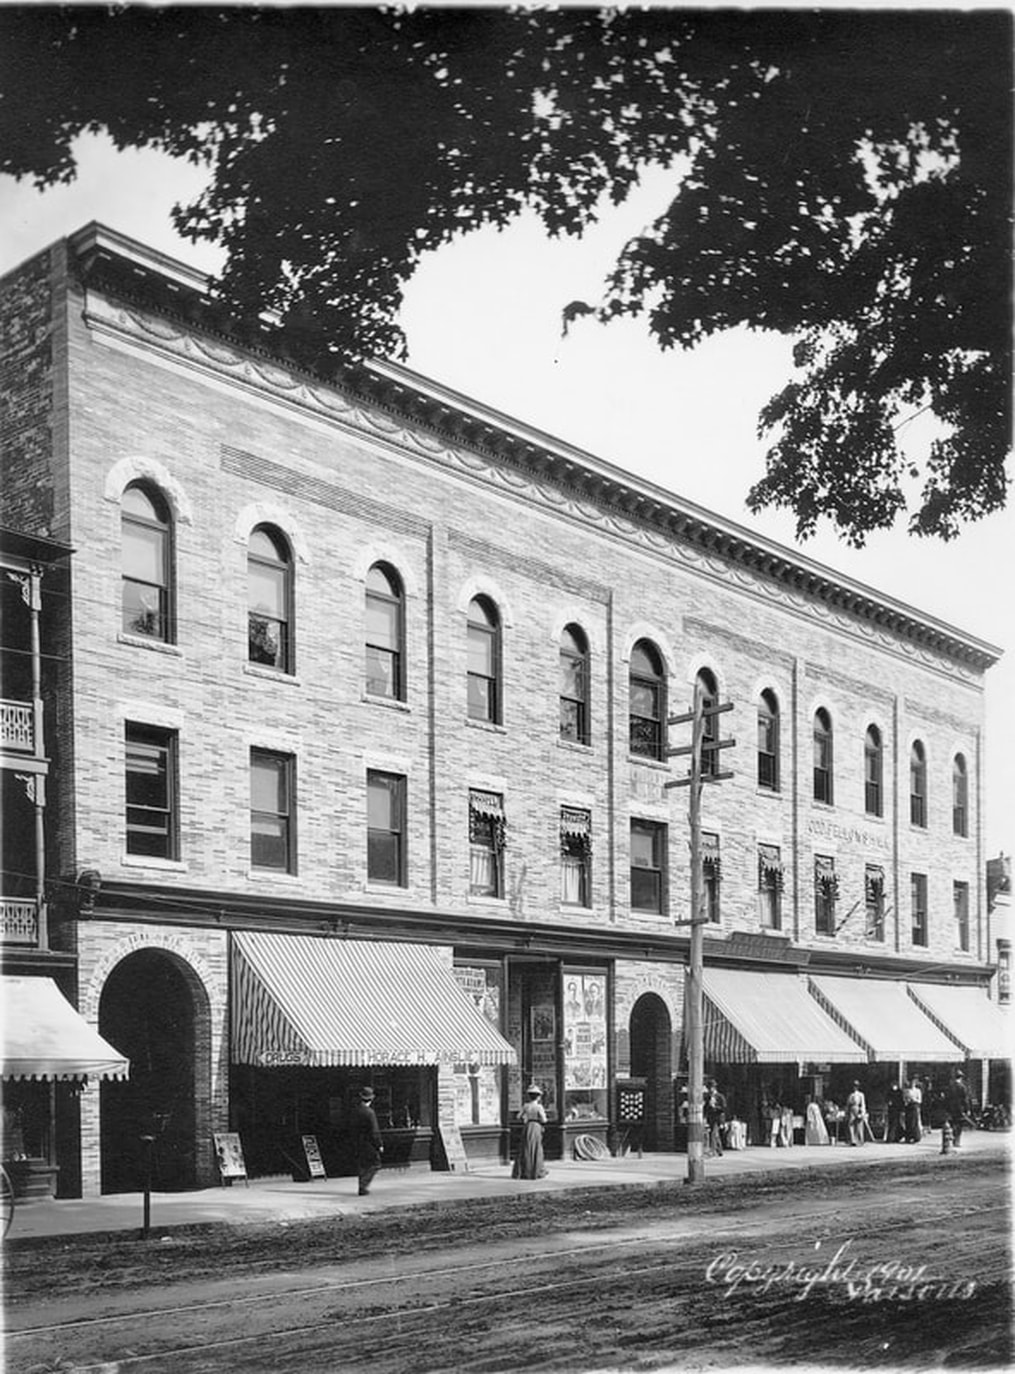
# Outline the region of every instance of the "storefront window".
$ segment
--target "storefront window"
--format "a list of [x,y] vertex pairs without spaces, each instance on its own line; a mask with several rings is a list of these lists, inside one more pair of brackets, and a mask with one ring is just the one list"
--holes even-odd
[[[501,1067],[470,1062],[454,1064],[455,1097],[455,1119],[459,1126],[497,1126],[501,1123],[502,1072]],[[455,981],[496,1029],[501,1030],[502,971],[499,965],[455,965]]]
[[564,1059],[564,1119],[570,1121],[607,1118],[607,1053],[606,974],[565,968],[562,974],[562,994]]

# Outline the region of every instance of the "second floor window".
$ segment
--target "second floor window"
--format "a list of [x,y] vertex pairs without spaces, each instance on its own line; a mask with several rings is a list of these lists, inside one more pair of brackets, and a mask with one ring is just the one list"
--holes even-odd
[[658,760],[664,759],[665,739],[664,723],[666,711],[663,663],[658,650],[646,639],[635,644],[631,654],[629,680],[629,742],[630,754]]
[[662,914],[665,910],[666,843],[667,831],[665,824],[643,820],[632,820],[630,834],[630,898],[632,910]]
[[885,882],[884,871],[880,866],[867,865],[865,871],[866,936],[874,941],[883,942],[885,937]]
[[957,942],[959,950],[963,952],[970,952],[969,905],[969,883],[957,881],[953,884],[953,904],[954,908]]
[[369,694],[396,700],[404,700],[403,663],[403,596],[401,583],[393,570],[378,563],[369,570],[366,582],[366,643],[365,648],[366,690]]
[[468,715],[470,719],[500,724],[502,717],[502,707],[500,686],[501,668],[500,620],[496,609],[486,596],[473,599],[469,606],[467,628],[468,650]]
[[963,755],[959,754],[955,758],[953,764],[953,833],[958,836],[968,836],[968,786],[966,764]]
[[560,677],[560,738],[577,743],[589,744],[588,686],[589,682],[588,673],[589,660],[587,640],[579,627],[572,625],[565,629],[562,636],[559,659]]
[[718,834],[707,832],[701,832],[701,853],[704,915],[710,923],[721,923],[721,869],[720,838]]
[[836,933],[836,906],[839,894],[839,887],[834,858],[826,856],[815,856],[814,865],[815,905],[815,933],[833,937]]
[[174,732],[128,723],[125,728],[126,790],[126,850],[127,854],[171,860],[178,857],[176,791],[176,736]]
[[406,886],[405,851],[405,776],[370,770],[367,774],[367,862],[368,882],[395,886]]
[[910,753],[910,821],[913,826],[925,828],[927,824],[927,779],[926,756],[923,744],[919,741],[914,741]]
[[912,945],[925,947],[928,943],[927,875],[914,872],[911,876],[911,901]]
[[586,907],[591,906],[591,856],[592,852],[591,815],[589,811],[570,807],[561,807],[560,818],[561,877],[561,903]]
[[124,632],[167,642],[173,640],[172,571],[171,528],[168,507],[159,495],[139,485],[131,485],[124,491],[121,504],[122,572],[122,628]]
[[781,906],[784,881],[784,873],[779,846],[759,844],[758,859],[759,914],[762,929],[781,930]]
[[815,712],[813,734],[813,792],[814,800],[826,804],[833,804],[833,738],[831,721],[827,712],[822,708]]
[[758,708],[757,727],[758,737],[757,752],[758,786],[774,791],[779,790],[779,772],[778,765],[779,743],[779,723],[778,702],[773,692],[767,690],[762,693]]
[[290,755],[251,749],[251,867],[295,873],[295,836],[294,759]]
[[865,784],[864,803],[867,814],[878,816],[883,815],[883,752],[881,734],[876,726],[870,725],[866,731],[864,751],[865,765]]
[[506,823],[502,795],[473,788],[469,794],[470,894],[498,898],[504,896],[503,858],[506,842]]
[[248,549],[248,658],[251,663],[267,666],[286,673],[293,672],[292,599],[292,561],[288,547],[281,534],[264,525],[252,531]]

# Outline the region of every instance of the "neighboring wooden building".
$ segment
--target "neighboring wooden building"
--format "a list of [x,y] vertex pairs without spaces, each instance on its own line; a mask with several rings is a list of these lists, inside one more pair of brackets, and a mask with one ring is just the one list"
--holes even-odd
[[[390,363],[369,364],[325,379],[234,329],[193,271],[95,224],[44,251],[0,282],[7,386],[1,523],[74,546],[71,588],[55,617],[69,660],[55,717],[59,751],[48,802],[50,945],[73,959],[80,1014],[131,1061],[131,1077],[80,1097],[80,1173],[83,1192],[137,1188],[141,1134],[156,1133],[157,1186],[190,1187],[216,1178],[212,1135],[238,1131],[251,1174],[299,1167],[299,1136],[314,1133],[330,1173],[348,1168],[342,1128],[354,1093],[371,1081],[395,1161],[508,1157],[512,1119],[532,1078],[544,1089],[551,1153],[572,1150],[576,1137],[638,1131],[645,1149],[676,1148],[690,885],[685,792],[673,787],[687,730],[666,724],[690,704],[694,681],[735,708],[721,719],[735,778],[705,789],[706,1058],[755,1139],[763,1097],[839,1096],[855,1074],[875,1102],[903,1072],[934,1075],[997,1046],[964,1043],[959,990],[992,1015],[983,842],[983,681],[999,650],[604,462]],[[917,997],[930,986],[940,1016]]]

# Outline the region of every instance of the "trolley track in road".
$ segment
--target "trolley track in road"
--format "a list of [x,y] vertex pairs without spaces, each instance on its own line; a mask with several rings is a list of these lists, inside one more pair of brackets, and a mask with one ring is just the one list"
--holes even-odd
[[[792,1239],[770,1239],[763,1234],[764,1219],[748,1214],[740,1224],[727,1224],[713,1232],[634,1235],[559,1248],[538,1257],[557,1266],[587,1258],[598,1260],[595,1272],[510,1286],[496,1284],[489,1292],[469,1292],[393,1305],[383,1296],[381,1310],[358,1310],[245,1334],[214,1337],[194,1343],[193,1338],[140,1353],[135,1349],[91,1363],[81,1362],[61,1366],[75,1374],[138,1367],[199,1355],[208,1356],[266,1343],[330,1333],[331,1338],[389,1323],[409,1342],[418,1337],[403,1330],[407,1323],[417,1330],[427,1319],[500,1303],[517,1304],[585,1288],[651,1279],[664,1271],[675,1281],[700,1271],[700,1248],[761,1240],[766,1255],[800,1249],[815,1236],[827,1236],[831,1219],[842,1222],[841,1210],[829,1215],[811,1208],[778,1214],[779,1229],[798,1227]],[[534,1264],[530,1247],[522,1253],[434,1269],[289,1286],[272,1293],[238,1294],[195,1302],[73,1319],[7,1331],[8,1356],[31,1340],[66,1338],[76,1333],[99,1339],[107,1332],[115,1344],[117,1327],[217,1315],[255,1306],[259,1309],[303,1299],[332,1301],[363,1298],[366,1306],[371,1292],[380,1295],[414,1280],[432,1284],[449,1283]],[[945,1195],[915,1220],[910,1211],[893,1218],[885,1215],[885,1200],[850,1207],[849,1229],[861,1234],[875,1222],[878,1237],[934,1227],[947,1220],[982,1218],[1009,1210],[1004,1203],[966,1204],[964,1190]],[[693,1246],[696,1253],[683,1260],[669,1253],[648,1263],[623,1263],[625,1254],[636,1260],[632,1247],[671,1251],[676,1246]],[[1000,1278],[996,1264],[991,1277]]]

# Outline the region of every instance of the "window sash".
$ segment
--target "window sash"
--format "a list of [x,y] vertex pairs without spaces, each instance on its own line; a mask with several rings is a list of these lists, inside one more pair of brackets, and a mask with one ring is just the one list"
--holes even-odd
[[561,853],[561,903],[584,907],[589,906],[588,893],[589,861],[586,851]]
[[367,871],[369,881],[397,886],[404,886],[404,843],[405,779],[398,775],[369,771],[367,781]]
[[160,736],[154,732],[127,734],[125,755],[126,849],[129,854],[168,859],[176,858],[175,814],[174,743],[169,735]]
[[366,691],[371,695],[400,701],[402,695],[401,682],[401,656],[397,651],[389,650],[368,643],[365,655],[365,669]]
[[251,867],[293,872],[293,856],[292,760],[285,756],[253,754],[251,760]]
[[642,910],[662,914],[664,903],[664,885],[665,827],[661,824],[642,822],[631,825],[630,840],[630,862],[631,906],[633,910]]
[[927,945],[928,925],[927,879],[925,875],[913,874],[911,878],[911,912],[912,924],[911,941],[913,945],[922,947]]
[[953,900],[960,952],[969,952],[970,944],[969,909],[969,885],[960,881],[953,884]]

